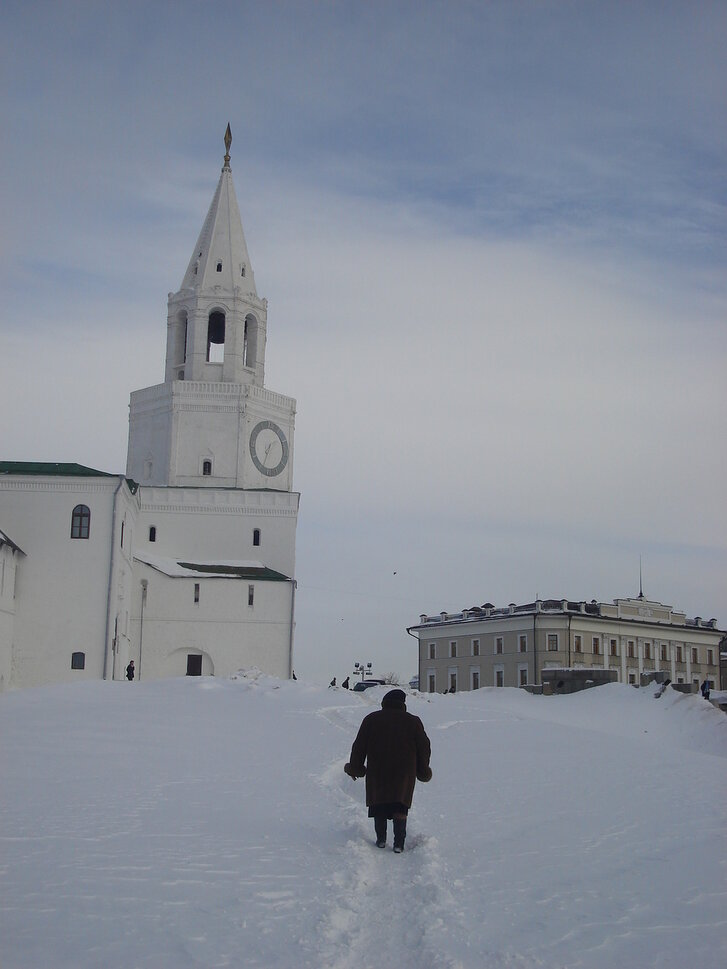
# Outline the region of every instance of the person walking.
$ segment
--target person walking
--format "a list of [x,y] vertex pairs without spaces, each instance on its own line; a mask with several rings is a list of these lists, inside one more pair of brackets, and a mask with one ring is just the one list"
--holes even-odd
[[705,678],[700,688],[702,697],[707,700],[711,699],[710,698],[710,681]]
[[377,847],[384,848],[386,844],[388,818],[393,820],[394,852],[401,853],[404,849],[408,811],[411,806],[416,779],[427,783],[433,775],[430,766],[431,745],[421,720],[406,710],[406,696],[403,690],[395,689],[387,693],[381,701],[381,710],[368,714],[362,722],[352,748],[349,762],[343,767],[346,774],[353,778],[365,777],[368,814],[374,821]]
[[135,669],[134,660],[132,659],[126,668],[126,676],[129,681],[134,681]]

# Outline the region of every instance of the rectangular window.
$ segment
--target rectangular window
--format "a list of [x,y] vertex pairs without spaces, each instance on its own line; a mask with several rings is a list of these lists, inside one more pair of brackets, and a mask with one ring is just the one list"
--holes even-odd
[[618,648],[616,639],[610,639],[610,655],[615,657],[618,656]]
[[666,644],[661,644],[661,660],[663,661],[667,661],[668,657],[667,646]]
[[600,655],[600,637],[592,637],[592,650],[594,655]]
[[547,636],[547,647],[548,651],[558,651],[558,633],[549,633]]
[[449,692],[453,693],[457,691],[457,674],[456,670],[449,670]]
[[154,526],[150,526],[149,531],[149,542],[153,543],[154,542],[156,541],[156,527]]
[[434,672],[430,671],[428,674],[428,692],[433,694],[436,690],[436,678]]
[[579,635],[575,635],[574,640],[574,652],[578,653],[582,653],[582,637]]
[[200,598],[200,583],[194,583],[194,602],[199,604]]
[[629,672],[628,677],[628,682],[631,686],[636,684],[636,674],[633,672]]
[[435,659],[436,657],[436,647],[435,643],[430,643],[429,646],[429,659]]
[[495,687],[504,687],[504,670],[501,668],[497,668],[495,671]]
[[480,686],[480,674],[479,670],[471,670],[471,690],[478,690]]
[[527,635],[519,635],[519,653],[527,653]]
[[480,654],[480,640],[475,638],[472,642],[472,656],[477,658]]
[[504,640],[501,636],[495,638],[495,654],[501,655],[504,651]]
[[691,661],[694,665],[699,663],[698,654],[698,648],[696,647],[692,647],[692,652]]
[[450,641],[450,658],[457,658],[457,641]]
[[248,585],[248,606],[251,607],[254,605],[254,585]]
[[519,667],[519,685],[522,687],[527,685],[528,681],[528,672],[527,667]]
[[677,645],[676,650],[676,662],[681,663],[683,662],[683,649],[681,645]]
[[651,645],[648,641],[644,645],[644,659],[651,660]]
[[707,651],[707,663],[710,665],[714,665],[714,653],[713,649],[709,648]]
[[634,641],[629,640],[627,644],[627,654],[628,658],[635,658],[635,646]]

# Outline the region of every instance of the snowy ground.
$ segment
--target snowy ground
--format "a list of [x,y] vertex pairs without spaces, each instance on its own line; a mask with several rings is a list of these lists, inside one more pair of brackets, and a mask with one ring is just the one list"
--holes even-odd
[[144,684],[97,683],[23,691],[0,697],[0,963],[3,969],[171,969],[233,967],[344,969],[475,969],[585,966],[612,969],[727,965],[726,717],[700,698],[613,685],[572,696],[536,698],[518,690],[490,689],[455,696],[409,697],[409,709],[421,716],[432,741],[434,779],[416,789],[405,854],[376,850],[363,802],[363,783],[350,781],[341,771],[359,722],[380,700],[384,689],[361,694],[253,677],[227,680],[185,678]]

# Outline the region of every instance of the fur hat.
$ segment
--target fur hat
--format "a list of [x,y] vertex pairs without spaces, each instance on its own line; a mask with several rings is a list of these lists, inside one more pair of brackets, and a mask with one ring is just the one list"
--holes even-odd
[[388,692],[383,698],[381,702],[382,708],[391,709],[406,709],[406,695],[402,689],[395,689]]

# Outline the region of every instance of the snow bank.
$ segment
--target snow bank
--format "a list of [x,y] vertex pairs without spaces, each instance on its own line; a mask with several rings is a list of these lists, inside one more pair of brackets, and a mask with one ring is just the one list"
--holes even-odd
[[725,853],[725,716],[703,699],[669,691],[662,697],[616,684],[569,696],[537,697],[508,688],[445,696],[412,695],[407,705],[422,718],[432,741],[434,779],[416,789],[405,854],[375,849],[362,786],[341,772],[361,718],[378,705],[386,687],[361,694],[284,681],[249,670],[227,680],[186,678],[141,684],[95,683],[23,691],[0,696],[0,965],[7,969],[52,965],[56,969],[170,969],[230,967],[357,969],[373,966],[419,969],[511,967],[670,967],[727,963]]

